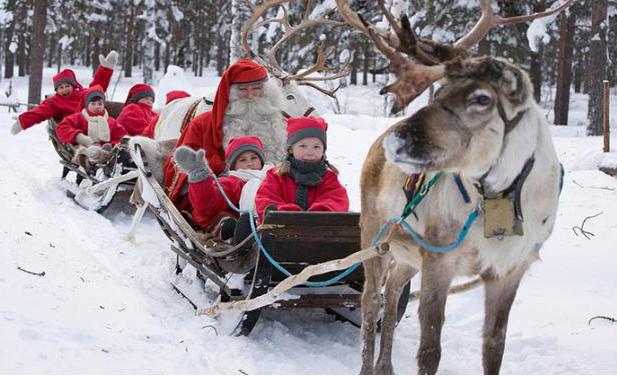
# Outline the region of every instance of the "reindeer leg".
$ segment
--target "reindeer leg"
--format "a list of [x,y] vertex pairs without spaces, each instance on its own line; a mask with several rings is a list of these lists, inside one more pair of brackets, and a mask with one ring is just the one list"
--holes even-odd
[[384,270],[382,264],[383,260],[379,258],[375,258],[366,261],[363,263],[365,278],[361,302],[362,318],[361,332],[362,338],[362,361],[361,374],[373,374],[374,368],[374,358],[376,331],[376,327],[381,301],[381,290]]
[[448,290],[454,275],[454,269],[449,261],[449,255],[431,254],[423,251],[421,287],[419,306],[418,310],[421,329],[421,339],[419,348],[417,354],[418,374],[435,374],[439,365],[441,354],[440,338],[445,316],[445,305],[448,294]]
[[527,269],[527,265],[515,269],[503,278],[496,278],[490,275],[482,275],[485,286],[485,315],[483,341],[483,366],[485,374],[498,374],[500,369],[504,351],[507,327],[510,310],[522,277]]
[[397,264],[390,272],[385,287],[385,295],[384,293],[385,306],[381,326],[381,332],[380,353],[373,373],[385,375],[394,373],[391,357],[392,351],[393,339],[396,323],[399,300],[403,289],[407,282],[419,271],[403,264]]

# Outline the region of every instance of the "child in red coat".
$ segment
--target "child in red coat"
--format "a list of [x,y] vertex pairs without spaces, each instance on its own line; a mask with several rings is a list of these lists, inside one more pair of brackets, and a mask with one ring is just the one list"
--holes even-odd
[[[202,149],[197,152],[185,145],[175,150],[174,159],[179,168],[188,175],[189,183],[189,199],[192,207],[191,214],[193,222],[203,230],[210,231],[223,219],[227,217],[236,218],[238,214],[228,205],[213,179],[211,171],[205,158],[205,151]],[[225,152],[226,162],[229,174],[218,179],[225,193],[233,205],[243,210],[254,210],[254,195],[265,175],[263,146],[259,138],[252,136],[231,138]],[[231,237],[235,223],[234,219],[227,224],[225,233],[220,235],[224,239]]]
[[149,85],[143,84],[136,84],[130,89],[124,106],[117,119],[118,122],[125,128],[129,135],[133,136],[138,135],[143,135],[151,121],[156,115],[152,108],[154,102],[155,96],[154,90]]
[[56,133],[61,142],[88,147],[92,145],[103,146],[106,144],[112,146],[118,143],[122,137],[127,134],[123,127],[116,122],[116,120],[110,117],[105,109],[105,94],[104,90],[101,86],[97,85],[84,91],[83,102],[84,109],[80,112],[71,115],[64,118],[56,127]]
[[326,159],[325,152],[327,145],[326,133],[327,125],[323,118],[317,117],[303,117],[301,118],[288,118],[287,123],[287,137],[288,155],[286,160],[276,167],[268,171],[266,177],[258,191],[255,200],[255,206],[261,220],[266,209],[273,207],[276,211],[349,211],[349,202],[346,190],[339,181],[337,176],[338,172]]
[[[65,69],[52,77],[56,94],[47,98],[39,105],[32,109],[21,114],[11,128],[11,133],[15,135],[21,131],[27,129],[36,124],[52,118],[58,123],[67,116],[75,113],[81,110],[82,106],[82,100],[83,88],[77,81],[74,72],[69,69]],[[117,52],[112,50],[106,57],[99,55],[100,64],[96,71],[92,81],[88,87],[99,85],[106,91],[113,73],[113,68],[119,58]]]

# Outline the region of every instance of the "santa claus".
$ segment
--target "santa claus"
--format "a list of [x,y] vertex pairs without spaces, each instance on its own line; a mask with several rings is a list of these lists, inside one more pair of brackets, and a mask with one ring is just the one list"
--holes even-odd
[[[281,109],[282,98],[274,80],[269,80],[267,70],[262,66],[249,59],[240,59],[225,71],[218,86],[212,109],[196,117],[188,125],[179,138],[176,148],[185,145],[195,150],[204,149],[211,170],[217,175],[225,171],[225,148],[229,140],[234,137],[251,135],[259,137],[263,142],[266,162],[276,163],[285,155],[286,128]],[[183,211],[191,207],[187,196],[188,187],[187,176],[178,169],[174,161],[172,153],[165,162],[165,184],[166,192],[177,207]]]

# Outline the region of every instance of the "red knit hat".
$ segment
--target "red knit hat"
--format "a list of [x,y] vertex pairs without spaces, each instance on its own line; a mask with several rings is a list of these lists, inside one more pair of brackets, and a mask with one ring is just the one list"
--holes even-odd
[[166,104],[167,104],[174,100],[192,96],[187,92],[185,91],[175,90],[171,91],[166,94]]
[[54,90],[57,90],[60,85],[66,83],[71,85],[75,88],[80,87],[76,79],[75,73],[70,69],[64,69],[52,77],[53,82],[54,86]]
[[268,72],[264,67],[249,59],[240,59],[233,64],[224,72],[218,85],[214,100],[214,104],[212,108],[212,121],[211,134],[204,133],[204,138],[210,138],[213,144],[223,147],[223,135],[222,128],[225,111],[229,103],[230,90],[231,84],[236,84],[258,82],[267,80],[268,76]]
[[87,107],[88,103],[97,98],[101,98],[101,99],[105,100],[105,91],[102,87],[101,85],[95,85],[83,91],[82,95],[84,108],[85,107]]
[[324,119],[320,117],[314,117],[289,118],[287,120],[287,145],[288,147],[305,138],[311,137],[315,137],[321,140],[325,150],[327,146],[327,138],[326,134],[328,126]]
[[235,137],[231,138],[225,151],[225,158],[227,166],[231,169],[233,166],[237,157],[241,154],[247,151],[252,151],[256,153],[260,159],[263,166],[265,158],[264,155],[263,145],[261,141],[258,137],[254,136],[243,136],[241,137]]
[[125,102],[125,106],[131,103],[135,103],[141,99],[145,97],[150,97],[155,98],[155,94],[153,88],[146,84],[136,84],[130,89]]

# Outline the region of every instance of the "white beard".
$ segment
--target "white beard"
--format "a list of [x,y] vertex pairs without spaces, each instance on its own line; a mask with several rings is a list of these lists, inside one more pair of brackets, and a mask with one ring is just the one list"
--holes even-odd
[[239,98],[236,88],[232,87],[230,91],[230,101],[225,112],[223,124],[223,143],[225,148],[232,137],[245,136],[257,136],[263,142],[266,162],[277,164],[285,154],[286,148],[286,124],[280,111],[280,95],[273,85],[267,82],[264,88],[264,96],[248,100]]

